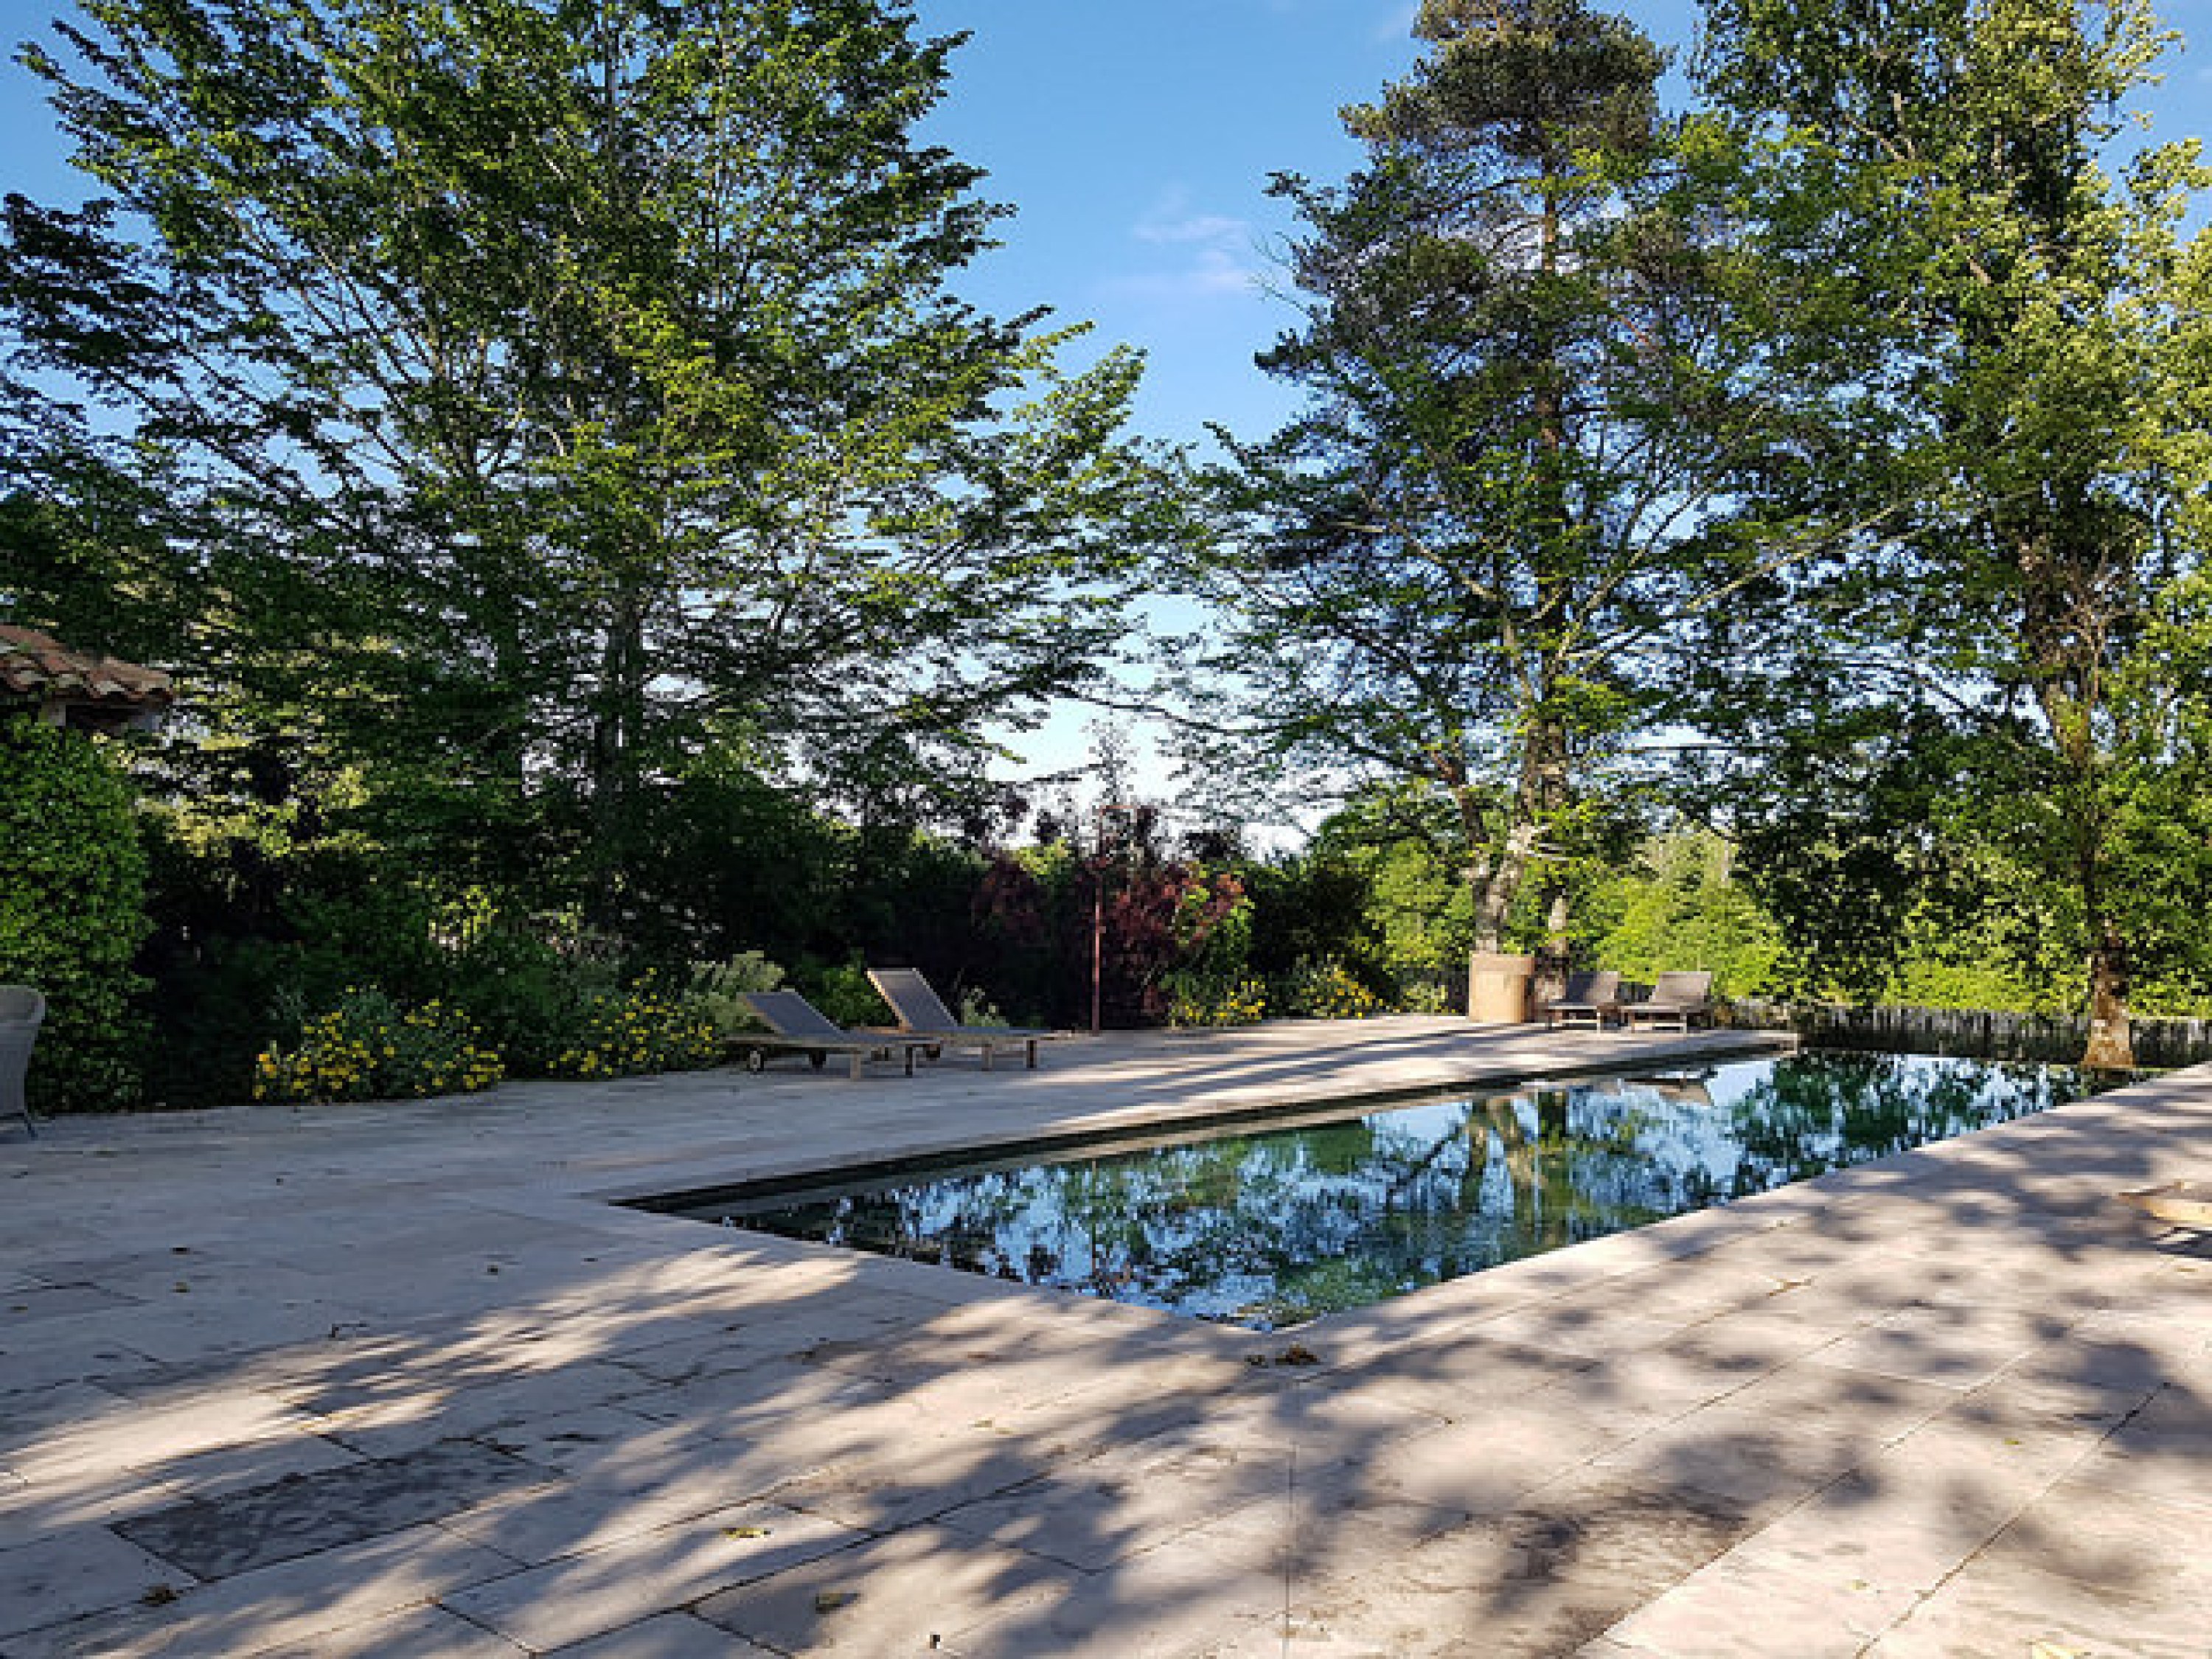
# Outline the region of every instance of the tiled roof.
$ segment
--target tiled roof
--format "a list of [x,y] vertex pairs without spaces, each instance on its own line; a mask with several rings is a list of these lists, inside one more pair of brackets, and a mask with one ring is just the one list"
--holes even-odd
[[70,650],[44,633],[20,626],[0,624],[0,701],[29,697],[46,703],[88,704],[117,710],[156,709],[167,706],[175,698],[169,674],[102,655]]

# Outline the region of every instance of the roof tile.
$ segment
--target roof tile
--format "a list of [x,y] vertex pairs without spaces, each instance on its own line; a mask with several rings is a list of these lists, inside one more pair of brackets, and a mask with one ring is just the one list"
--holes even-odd
[[112,708],[159,708],[175,701],[172,678],[167,672],[102,655],[71,650],[43,632],[17,625],[0,624],[0,695],[9,698],[33,696],[45,702],[88,702]]

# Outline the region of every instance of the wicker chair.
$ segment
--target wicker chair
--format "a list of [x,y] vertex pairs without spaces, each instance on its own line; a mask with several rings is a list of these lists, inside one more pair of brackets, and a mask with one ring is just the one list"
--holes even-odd
[[36,990],[26,986],[0,985],[0,1115],[18,1115],[33,1138],[36,1137],[35,1126],[27,1106],[24,1085],[32,1050],[47,1008],[44,997]]

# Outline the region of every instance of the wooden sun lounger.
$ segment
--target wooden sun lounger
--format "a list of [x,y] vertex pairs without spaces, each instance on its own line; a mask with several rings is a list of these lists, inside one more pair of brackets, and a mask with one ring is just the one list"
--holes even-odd
[[1570,974],[1561,998],[1546,1006],[1547,1026],[1601,1029],[1608,1018],[1618,1018],[1620,1007],[1619,994],[1620,974],[1613,969]]
[[980,1048],[984,1069],[992,1069],[996,1048],[1022,1048],[1028,1069],[1036,1069],[1038,1042],[1059,1037],[1062,1033],[1040,1029],[967,1025],[951,1012],[921,972],[908,969],[869,969],[869,977],[898,1019],[901,1033],[928,1039],[933,1060],[939,1047],[949,1046]]
[[739,994],[748,1007],[771,1028],[767,1033],[744,1032],[735,1038],[732,1046],[749,1072],[760,1073],[773,1051],[794,1051],[805,1054],[816,1069],[821,1069],[832,1052],[848,1054],[853,1080],[861,1079],[867,1060],[903,1058],[905,1074],[914,1075],[915,1049],[927,1049],[930,1042],[896,1033],[848,1030],[829,1019],[795,991]]
[[1659,974],[1648,1000],[1622,1005],[1630,1029],[1688,1030],[1693,1024],[1711,1024],[1711,991],[1712,974],[1704,971],[1670,971]]

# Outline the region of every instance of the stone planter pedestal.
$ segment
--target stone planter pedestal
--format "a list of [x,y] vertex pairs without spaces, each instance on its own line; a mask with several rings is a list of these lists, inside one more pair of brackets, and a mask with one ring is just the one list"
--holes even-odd
[[1531,1018],[1530,1000],[1535,960],[1531,955],[1477,952],[1471,955],[1468,1011],[1470,1020],[1486,1023],[1528,1023]]

